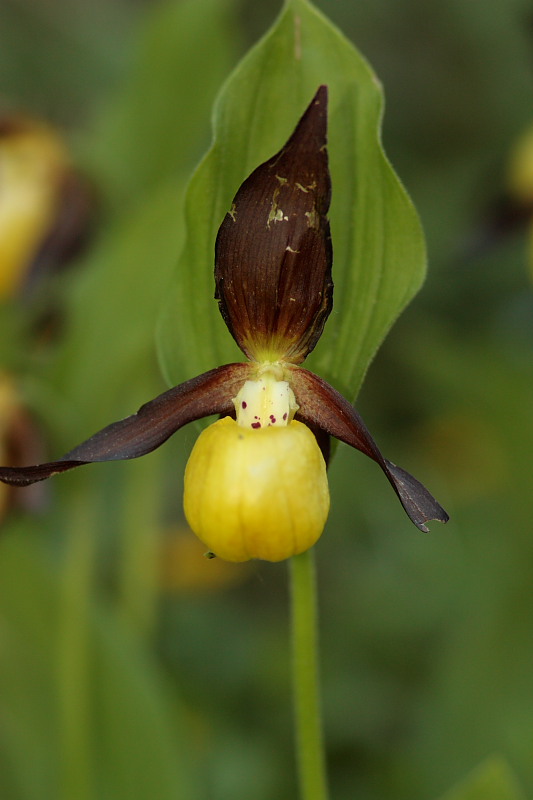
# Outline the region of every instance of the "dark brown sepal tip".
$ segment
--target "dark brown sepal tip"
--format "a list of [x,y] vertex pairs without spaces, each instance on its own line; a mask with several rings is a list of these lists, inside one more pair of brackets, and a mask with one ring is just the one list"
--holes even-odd
[[331,275],[332,249],[328,215],[331,193],[327,148],[327,86],[320,86],[286,145],[277,154],[254,170],[241,186],[219,230],[216,243],[215,273],[216,293],[222,315],[230,331],[245,354],[257,360],[283,360],[299,364],[316,345],[332,306],[333,285]]

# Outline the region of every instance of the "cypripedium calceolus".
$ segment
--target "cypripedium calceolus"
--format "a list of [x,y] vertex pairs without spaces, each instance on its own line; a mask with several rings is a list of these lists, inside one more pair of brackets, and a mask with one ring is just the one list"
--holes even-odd
[[91,192],[83,179],[74,169],[65,143],[55,129],[41,121],[19,115],[0,116],[0,302],[17,295],[30,295],[42,276],[58,270],[80,249],[89,227],[92,205]]
[[228,328],[249,361],[221,366],[179,385],[142,406],[136,414],[110,425],[56,461],[26,468],[0,468],[0,480],[24,486],[86,463],[134,458],[154,450],[186,423],[215,413],[222,417],[198,437],[185,472],[184,509],[191,528],[215,555],[231,561],[244,561],[255,557],[276,562],[309,549],[321,535],[330,508],[326,470],[329,436],[334,436],[375,460],[385,473],[411,520],[424,532],[429,519],[446,522],[449,517],[428,491],[411,475],[384,458],[354,407],[322,378],[299,366],[317,343],[332,307],[332,247],[327,216],[331,192],[326,144],[327,124],[327,88],[321,86],[283,149],[257,168],[241,186],[217,234],[215,264],[216,297]]

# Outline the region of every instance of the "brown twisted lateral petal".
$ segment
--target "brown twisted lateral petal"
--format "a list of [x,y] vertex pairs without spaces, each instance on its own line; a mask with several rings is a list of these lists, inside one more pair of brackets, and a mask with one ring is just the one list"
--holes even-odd
[[223,318],[237,343],[246,355],[257,360],[282,360],[299,364],[316,345],[332,307],[333,282],[331,277],[332,249],[327,212],[330,204],[331,190],[326,144],[327,128],[327,87],[321,85],[286,145],[276,155],[256,169],[241,186],[219,230],[216,242],[216,262],[215,271],[216,295]]
[[214,414],[228,414],[234,411],[232,400],[250,374],[251,366],[245,363],[235,363],[216,368],[167,391],[141,407],[137,413],[106,427],[56,461],[43,464],[24,467],[0,467],[0,481],[11,485],[25,486],[88,463],[138,458],[156,449],[181,427],[192,421]]
[[361,451],[379,464],[395,490],[408,516],[420,530],[427,532],[426,521],[435,520],[445,523],[450,517],[424,486],[406,471],[384,458],[359,414],[345,398],[326,382],[313,373],[302,368],[294,368],[291,372],[291,383],[299,408],[296,418],[311,426],[315,425],[330,435]]

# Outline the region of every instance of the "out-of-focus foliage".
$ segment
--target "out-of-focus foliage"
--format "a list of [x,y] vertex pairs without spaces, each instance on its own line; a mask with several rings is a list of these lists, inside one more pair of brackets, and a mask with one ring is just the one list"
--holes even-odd
[[[340,446],[331,468],[332,517],[318,547],[321,598],[324,700],[332,795],[339,800],[410,800],[490,798],[496,800],[533,796],[533,559],[531,474],[533,385],[533,295],[527,267],[527,224],[504,237],[487,226],[487,210],[508,186],[506,171],[515,141],[532,124],[533,44],[531,9],[528,0],[458,2],[324,0],[317,3],[369,59],[387,91],[384,147],[415,201],[428,241],[429,273],[424,289],[393,329],[368,375],[358,404],[386,453],[427,482],[453,517],[448,526],[423,535],[410,527],[371,463]],[[2,525],[0,552],[0,795],[8,800],[160,798],[294,797],[284,566],[254,565],[234,582],[218,572],[208,592],[203,574],[195,590],[180,578],[166,532],[179,521],[183,462],[195,434],[187,429],[142,462],[87,467],[44,488],[45,513],[14,512]],[[165,388],[155,357],[154,331],[183,241],[181,210],[185,181],[209,143],[211,106],[216,92],[242,52],[278,14],[280,3],[206,1],[46,3],[3,3],[0,34],[3,110],[22,112],[62,127],[78,167],[92,180],[98,199],[93,238],[70,271],[57,278],[54,335],[26,310],[0,309],[1,349],[20,402],[32,411],[52,457]]]
[[476,769],[455,787],[444,795],[440,800],[525,800],[525,796],[518,785],[515,777],[506,762],[497,757],[492,757]]
[[530,123],[525,131],[520,134],[514,143],[509,158],[507,184],[507,192],[504,199],[505,204],[502,210],[507,213],[507,218],[527,224],[529,229],[529,268],[533,281],[533,125]]
[[0,602],[2,610],[2,678],[0,694],[2,709],[2,795],[7,798],[97,797],[102,796],[145,798],[155,795],[165,798],[188,796],[192,789],[187,780],[184,758],[186,735],[178,727],[183,714],[153,659],[110,609],[102,608],[98,601],[89,602],[81,560],[87,565],[91,552],[87,517],[80,517],[74,536],[80,537],[70,563],[55,562],[40,540],[41,533],[24,525],[13,526],[2,545]]

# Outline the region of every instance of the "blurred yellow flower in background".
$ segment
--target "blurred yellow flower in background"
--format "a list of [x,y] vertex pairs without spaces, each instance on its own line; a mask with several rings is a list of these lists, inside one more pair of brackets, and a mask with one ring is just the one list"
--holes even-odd
[[62,184],[69,166],[68,155],[64,143],[52,128],[43,123],[23,118],[0,119],[0,299],[8,297],[15,293],[43,241],[53,225],[59,206]]
[[159,553],[159,585],[162,591],[168,593],[198,594],[216,592],[243,582],[250,574],[250,564],[231,564],[219,558],[215,559],[201,558],[205,553],[205,547],[186,525],[167,530],[162,534]]

